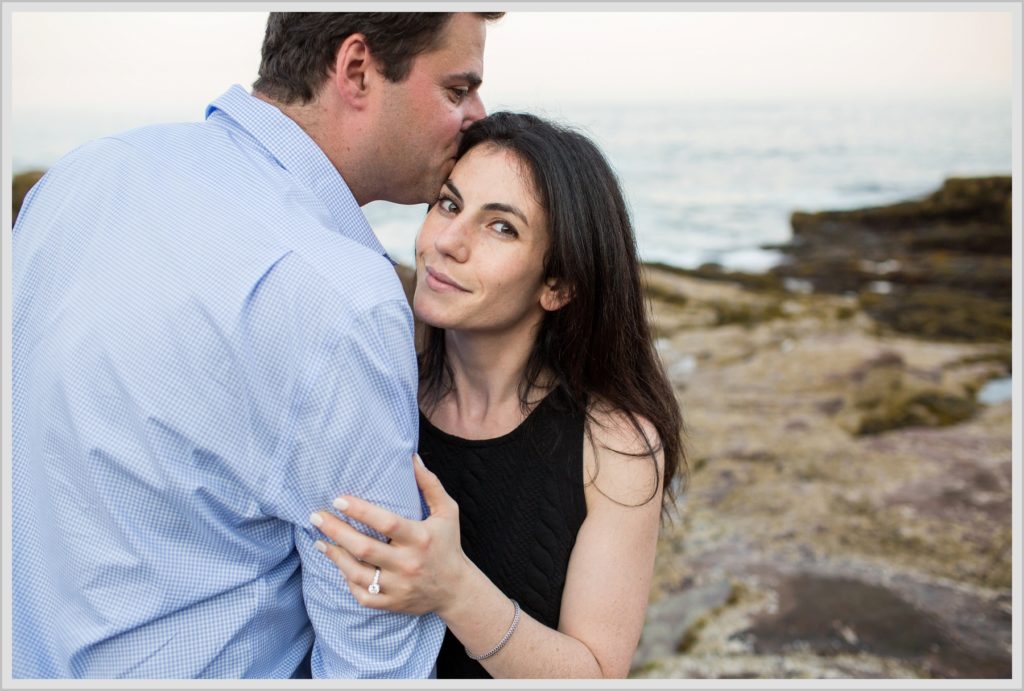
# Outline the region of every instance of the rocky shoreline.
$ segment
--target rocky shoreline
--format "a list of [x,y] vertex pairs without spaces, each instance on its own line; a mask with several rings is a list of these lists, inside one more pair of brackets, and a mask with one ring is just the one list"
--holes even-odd
[[[1011,674],[1011,403],[1006,397],[985,403],[979,395],[989,381],[1009,378],[1011,358],[1010,178],[953,179],[929,197],[873,210],[793,214],[794,242],[781,248],[788,260],[766,274],[729,273],[713,265],[690,271],[648,264],[644,272],[659,348],[687,419],[686,443],[692,472],[675,522],[662,530],[648,617],[631,676],[635,678],[1009,678]],[[18,176],[15,181],[15,212],[34,179]],[[408,289],[411,272],[399,267]]]
[[[1009,678],[1011,674],[1011,401],[979,402],[984,384],[1010,374],[1010,253],[1009,178],[952,181],[926,200],[861,212],[794,214],[795,239],[788,262],[766,275],[729,274],[714,266],[690,272],[652,265],[645,270],[660,350],[684,408],[692,473],[677,522],[663,530],[648,618],[631,676],[638,678]],[[918,290],[950,297],[932,304],[915,299]],[[879,292],[880,269],[890,286]],[[959,212],[938,201],[956,199]],[[980,227],[985,242],[970,237]]]

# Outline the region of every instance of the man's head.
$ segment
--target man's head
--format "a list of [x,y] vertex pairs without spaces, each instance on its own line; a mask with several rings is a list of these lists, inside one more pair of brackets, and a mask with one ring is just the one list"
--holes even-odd
[[500,17],[502,13],[271,13],[268,20],[258,80],[253,84],[254,93],[274,103],[303,126],[341,172],[360,205],[379,198],[400,203],[432,202],[451,170],[462,131],[486,114],[477,92],[482,79],[485,22]]

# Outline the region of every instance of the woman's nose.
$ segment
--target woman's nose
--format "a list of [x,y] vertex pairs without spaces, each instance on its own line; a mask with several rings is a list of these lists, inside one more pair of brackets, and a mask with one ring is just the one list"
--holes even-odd
[[464,262],[468,259],[470,251],[466,225],[460,218],[456,218],[439,230],[434,239],[434,247],[441,254],[445,255],[458,262]]

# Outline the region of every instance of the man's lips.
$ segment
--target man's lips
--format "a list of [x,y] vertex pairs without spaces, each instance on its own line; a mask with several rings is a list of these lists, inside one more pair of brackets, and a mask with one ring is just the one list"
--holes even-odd
[[429,287],[435,291],[444,292],[470,292],[454,280],[445,274],[437,271],[428,266],[426,269],[426,280]]

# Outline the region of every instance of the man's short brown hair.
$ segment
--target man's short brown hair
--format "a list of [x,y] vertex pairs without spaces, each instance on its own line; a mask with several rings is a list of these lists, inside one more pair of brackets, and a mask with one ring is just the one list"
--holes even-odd
[[[453,13],[406,12],[384,13],[271,12],[268,18],[258,79],[253,83],[253,89],[281,103],[310,103],[334,67],[338,48],[348,36],[357,33],[365,36],[368,47],[382,66],[382,73],[389,81],[398,82],[407,77],[415,56],[436,48]],[[475,13],[487,21],[503,17],[503,12]]]

